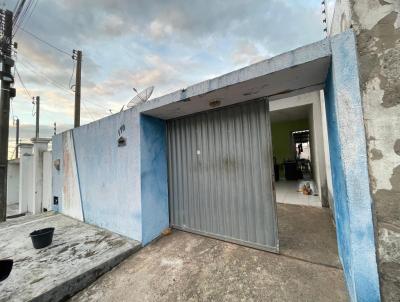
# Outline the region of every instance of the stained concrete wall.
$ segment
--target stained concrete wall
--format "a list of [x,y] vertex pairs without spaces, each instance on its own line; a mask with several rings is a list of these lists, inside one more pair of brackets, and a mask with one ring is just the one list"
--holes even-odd
[[141,178],[141,196],[142,218],[142,243],[146,244],[158,236],[163,229],[168,228],[169,224],[168,184],[167,167],[167,153],[166,130],[166,121],[143,115],[141,115],[140,120],[141,127],[140,134],[140,146],[141,162],[140,166],[141,170],[140,174]]
[[332,58],[332,65],[327,80],[325,91],[325,97],[333,183],[334,193],[335,215],[339,251],[339,255],[342,262],[348,289],[352,301],[380,301],[380,295],[376,260],[374,231],[372,211],[372,199],[368,179],[368,173],[366,145],[358,69],[357,53],[354,34],[351,30],[331,38]]
[[47,151],[43,153],[43,178],[42,209],[50,210],[51,209],[52,201],[52,153],[51,151]]
[[53,162],[60,160],[60,171],[53,165],[53,195],[58,197],[59,205],[53,205],[53,209],[65,214],[134,239],[146,244],[161,234],[162,230],[169,227],[166,149],[166,137],[165,122],[156,118],[141,116],[137,109],[130,109],[81,127],[56,135],[53,139]]
[[32,212],[33,198],[33,159],[32,150],[33,144],[20,144],[20,152],[21,156],[20,159],[20,171],[19,176],[20,174],[19,185],[19,213]]
[[[81,214],[84,221],[140,241],[142,240],[141,218],[140,157],[140,145],[139,114],[134,110],[129,110],[55,136],[53,140],[53,160],[60,160],[60,171],[53,167],[53,194],[59,198],[59,206],[54,208],[67,215],[74,216]],[[126,145],[119,146],[118,141],[120,137],[125,137]]]
[[377,245],[382,301],[396,301],[400,295],[400,136],[400,0],[370,0],[358,1],[350,0],[346,2],[336,2],[337,11],[350,11],[350,20],[348,21],[356,33],[357,51],[359,61],[361,90],[368,155],[368,164],[370,185],[374,203]]

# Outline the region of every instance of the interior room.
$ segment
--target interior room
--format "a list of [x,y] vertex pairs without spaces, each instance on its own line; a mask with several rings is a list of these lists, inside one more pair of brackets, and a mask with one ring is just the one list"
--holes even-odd
[[315,148],[313,147],[312,104],[272,111],[270,112],[273,149],[274,167],[276,195],[276,199],[278,203],[282,203],[321,207],[320,193],[318,189],[317,181]]

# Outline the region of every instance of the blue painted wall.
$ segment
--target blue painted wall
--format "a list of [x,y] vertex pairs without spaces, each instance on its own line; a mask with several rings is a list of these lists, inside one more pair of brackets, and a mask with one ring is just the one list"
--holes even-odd
[[163,120],[143,115],[141,115],[140,120],[141,129],[140,133],[141,175],[142,228],[142,243],[146,244],[155,238],[159,236],[162,231],[169,226],[168,196],[167,161],[166,124]]
[[[140,179],[140,134],[139,113],[135,110],[128,110],[119,114],[113,115],[92,123],[73,129],[74,146],[81,199],[81,203],[85,222],[99,226],[139,241],[142,241],[142,229]],[[62,211],[62,201],[63,172],[64,166],[62,162],[60,171],[53,170],[53,195],[59,195],[60,203],[58,210]],[[53,160],[63,159],[64,150],[63,141],[64,134],[53,136]],[[118,140],[120,136],[126,137],[126,146],[118,147]],[[122,125],[124,130],[119,132]]]
[[332,56],[332,65],[326,81],[325,96],[329,143],[335,207],[335,219],[337,227],[337,238],[340,258],[342,262],[348,290],[352,301],[380,301],[380,296],[375,247],[372,211],[372,199],[370,194],[366,146],[359,80],[357,54],[354,34],[352,30],[331,38]]
[[[145,245],[160,235],[163,230],[169,226],[166,129],[165,121],[147,116],[141,116],[137,110],[133,109],[122,112],[72,130],[74,141],[74,154],[76,162],[84,221],[140,241]],[[63,142],[67,133],[56,135],[53,139],[53,160],[61,159],[61,170],[57,172],[53,166],[53,194],[59,197],[59,206],[53,209],[63,212],[62,190],[64,183],[64,166],[62,162],[65,151]],[[118,146],[118,140],[122,136],[126,141],[126,146]]]
[[[82,127],[74,129],[74,135],[75,147],[82,199],[83,210],[85,222],[91,223],[137,240],[142,241],[140,186],[140,167],[139,114],[133,110],[128,110]],[[126,140],[126,146],[118,146],[118,140],[122,135]],[[122,127],[126,130],[119,132]]]

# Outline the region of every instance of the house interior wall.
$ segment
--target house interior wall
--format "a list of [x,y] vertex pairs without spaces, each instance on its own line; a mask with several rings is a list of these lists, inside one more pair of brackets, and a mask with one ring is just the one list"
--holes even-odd
[[273,150],[273,154],[276,159],[277,163],[282,164],[286,160],[295,160],[295,152],[294,147],[291,140],[291,133],[295,131],[308,130],[309,128],[309,123],[307,119],[301,119],[299,120],[287,121],[275,122],[271,123],[271,127]]

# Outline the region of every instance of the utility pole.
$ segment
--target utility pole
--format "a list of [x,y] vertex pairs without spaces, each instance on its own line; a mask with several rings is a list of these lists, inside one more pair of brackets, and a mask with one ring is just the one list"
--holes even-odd
[[73,54],[72,58],[77,60],[77,65],[76,70],[75,97],[75,105],[74,124],[74,128],[79,127],[80,125],[80,116],[81,96],[81,69],[82,55],[82,51],[78,50],[73,50]]
[[8,155],[9,122],[10,97],[11,95],[11,84],[14,80],[11,74],[11,68],[14,62],[11,57],[12,34],[13,14],[10,10],[0,10],[1,26],[0,30],[2,33],[0,49],[1,61],[2,61],[1,80],[0,117],[0,222],[5,221],[6,219],[7,205],[7,177]]
[[17,117],[16,122],[16,143],[15,158],[18,159],[19,155],[19,148],[18,150],[19,144],[19,129],[20,123],[19,125],[19,120]]
[[39,137],[39,128],[40,112],[40,97],[38,96],[37,95],[35,99],[36,109],[36,113],[35,111],[36,117],[36,125],[35,138],[38,139]]

